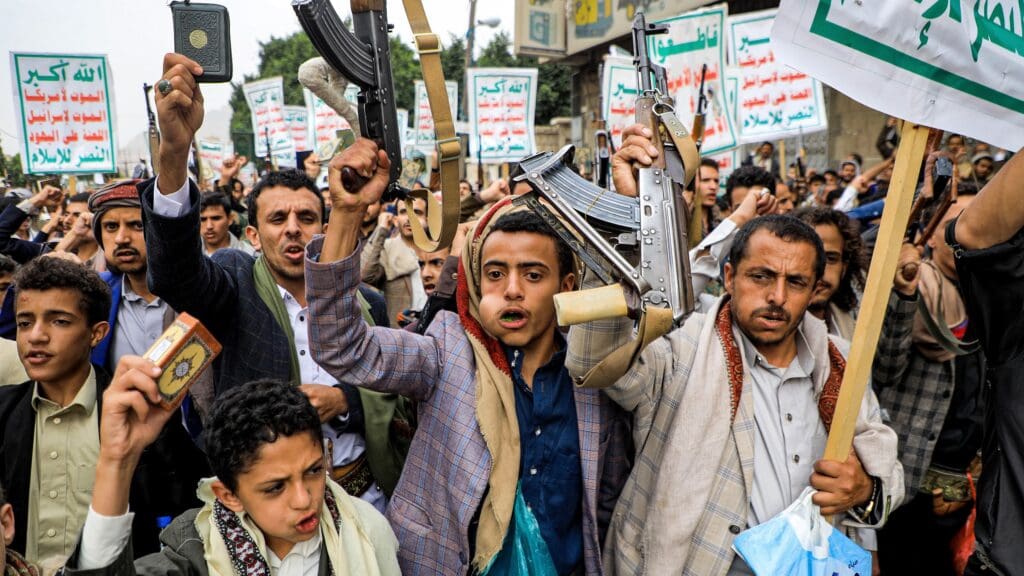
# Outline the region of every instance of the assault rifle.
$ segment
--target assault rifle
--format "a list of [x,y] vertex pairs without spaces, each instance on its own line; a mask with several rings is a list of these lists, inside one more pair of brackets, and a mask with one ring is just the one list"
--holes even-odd
[[675,115],[671,100],[667,96],[667,73],[649,59],[647,36],[667,32],[667,26],[646,23],[643,13],[638,13],[633,24],[635,63],[638,69],[640,93],[636,106],[636,120],[652,129],[654,145],[663,150],[654,166],[639,169],[638,197],[626,197],[600,188],[572,171],[574,148],[568,145],[557,153],[541,153],[519,162],[522,173],[513,180],[530,183],[532,191],[519,197],[513,202],[527,205],[540,215],[571,248],[588,268],[610,287],[566,293],[555,296],[559,324],[567,325],[605,318],[627,316],[638,319],[654,311],[659,318],[659,330],[665,331],[681,321],[694,309],[685,227],[688,217],[681,189],[693,179],[699,158],[694,142]]
[[[428,190],[406,190],[397,183],[402,167],[400,141],[402,126],[398,124],[391,66],[389,34],[394,27],[387,20],[386,0],[351,0],[353,31],[347,28],[334,10],[329,0],[293,0],[293,8],[303,28],[317,50],[330,66],[359,87],[358,100],[359,127],[362,136],[376,141],[390,159],[389,184],[382,198],[386,201],[401,197],[411,204],[413,197],[426,200],[429,234],[415,218],[411,221],[415,242],[423,250],[432,252],[450,245],[458,225],[459,204],[457,163],[461,156],[461,142],[455,135],[440,60],[441,47],[439,37],[430,31],[422,5],[418,0],[405,0],[406,12],[415,38],[434,119],[443,198],[440,205]],[[344,188],[353,192],[364,186],[366,179],[347,166],[341,171]]]
[[[387,22],[386,3],[382,0],[377,1],[367,0],[352,2],[352,17],[354,33],[348,30],[328,0],[293,0],[293,8],[301,24],[314,46],[329,64],[346,78],[360,87],[358,98],[358,111],[362,136],[376,141],[387,153],[391,162],[389,177],[391,183],[384,195],[384,201],[405,197],[408,193],[397,185],[397,179],[401,172],[400,138],[391,68],[389,34],[392,28]],[[347,190],[358,190],[366,180],[353,170],[345,168],[342,177]]]

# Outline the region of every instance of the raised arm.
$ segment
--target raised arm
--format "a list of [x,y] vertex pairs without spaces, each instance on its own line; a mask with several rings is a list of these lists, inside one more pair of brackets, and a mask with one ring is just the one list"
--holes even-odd
[[1024,180],[1024,149],[1013,156],[983,189],[971,204],[962,213],[956,222],[955,235],[956,240],[965,250],[978,250],[1005,243],[1024,227],[1024,189],[1021,184]]
[[[77,548],[67,562],[65,572],[72,575],[115,576],[134,576],[137,572],[132,560],[130,539],[133,514],[129,510],[129,495],[134,474],[144,450],[155,441],[163,428],[178,410],[167,410],[159,404],[160,397],[155,379],[161,371],[146,359],[126,355],[120,360],[114,376],[103,397],[103,413],[100,419],[100,451],[96,467],[96,479],[90,508]],[[154,568],[141,571],[148,574],[187,574],[187,562],[173,550],[167,548],[157,555],[165,558],[147,557],[146,564]]]
[[[444,322],[424,336],[400,330],[366,326],[356,297],[360,276],[359,230],[366,207],[378,200],[388,182],[389,159],[371,140],[361,139],[332,161],[329,174],[332,208],[326,235],[315,239],[307,246],[306,277],[307,300],[310,313],[310,345],[313,359],[341,382],[383,392],[396,393],[418,400],[427,400],[444,366],[442,361],[447,335],[462,329]],[[352,168],[369,180],[358,191],[350,192],[341,184],[341,168]]]
[[159,153],[161,170],[159,177],[140,185],[148,264],[148,280],[152,291],[166,301],[173,309],[190,313],[216,333],[231,321],[225,317],[225,311],[233,309],[237,301],[237,287],[232,276],[204,254],[199,233],[199,192],[187,176],[187,162],[192,140],[203,119],[203,99],[194,75],[202,73],[198,64],[179,54],[166,54],[163,63],[164,73],[161,82],[170,82],[171,90],[165,95],[155,90],[158,116],[162,134]]
[[7,255],[20,264],[23,264],[43,253],[45,249],[44,245],[14,237],[15,233],[30,215],[44,207],[55,208],[61,201],[63,194],[59,188],[52,186],[44,186],[41,191],[16,205],[8,205],[0,215],[0,253]]
[[[900,262],[895,276],[893,293],[890,297],[887,310],[872,367],[872,382],[877,389],[893,386],[901,383],[910,363],[913,321],[917,312],[917,287],[920,275],[920,257],[915,247],[905,243],[901,249]],[[913,270],[905,275],[904,269]],[[912,276],[909,280],[905,276]]]

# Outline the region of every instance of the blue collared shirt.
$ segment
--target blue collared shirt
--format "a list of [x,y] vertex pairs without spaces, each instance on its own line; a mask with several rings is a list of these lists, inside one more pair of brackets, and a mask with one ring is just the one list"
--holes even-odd
[[565,366],[565,344],[560,335],[556,335],[560,349],[534,376],[532,391],[521,375],[522,351],[506,348],[506,354],[511,365],[521,443],[521,459],[520,478],[523,497],[536,519],[559,574],[571,573],[582,561],[583,553],[582,530],[582,477],[577,416],[572,381]]

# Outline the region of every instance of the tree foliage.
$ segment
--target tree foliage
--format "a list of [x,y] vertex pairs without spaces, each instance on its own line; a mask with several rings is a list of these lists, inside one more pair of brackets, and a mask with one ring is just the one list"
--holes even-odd
[[[318,55],[306,34],[301,31],[284,38],[274,38],[260,45],[260,61],[257,74],[245,76],[242,82],[233,82],[231,132],[251,132],[251,115],[241,87],[244,83],[275,76],[283,76],[285,105],[304,105],[302,87],[296,78],[298,67],[305,61]],[[477,67],[535,67],[539,69],[539,82],[537,106],[537,124],[547,124],[552,117],[570,115],[571,69],[565,66],[547,63],[538,65],[537,59],[532,57],[516,57],[511,54],[511,40],[506,32],[497,35],[485,46],[476,62]],[[414,81],[422,77],[417,56],[413,48],[396,36],[390,38],[391,62],[397,107],[412,110],[415,104]],[[460,99],[464,95],[465,69],[465,43],[463,38],[451,35],[441,55],[443,69],[447,80],[458,82]]]
[[20,152],[10,156],[3,156],[2,150],[0,150],[0,158],[3,162],[3,166],[0,173],[5,174],[8,186],[13,187],[23,187],[28,185],[28,179],[22,171]]
[[491,41],[482,52],[476,63],[477,67],[538,67],[538,85],[536,119],[538,125],[549,123],[552,118],[571,115],[571,67],[550,63],[539,64],[537,57],[513,56],[510,49],[511,41],[506,32],[500,32]]

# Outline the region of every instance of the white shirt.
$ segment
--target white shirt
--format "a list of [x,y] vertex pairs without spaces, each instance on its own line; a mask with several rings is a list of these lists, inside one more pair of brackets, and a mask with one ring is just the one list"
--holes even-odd
[[[339,382],[313,360],[309,350],[308,321],[308,308],[302,307],[288,291],[279,285],[278,289],[282,297],[289,317],[300,368],[300,381],[305,384],[319,384],[334,387]],[[323,423],[322,430],[325,439],[333,444],[332,463],[335,468],[352,462],[365,452],[365,438],[357,433],[338,434],[330,423]],[[164,217],[181,217],[190,209],[189,184],[187,181],[179,190],[172,194],[166,196],[158,191],[154,194],[154,212]],[[375,482],[360,498],[372,504],[383,514],[386,502],[385,495]],[[347,419],[347,414],[339,419],[342,423]]]
[[[131,535],[131,526],[134,516],[134,512],[112,517],[100,515],[90,506],[86,519],[81,542],[78,566],[78,570],[94,570],[110,566],[126,546]],[[317,531],[310,540],[295,544],[283,559],[278,558],[272,550],[267,550],[267,560],[272,576],[317,576],[319,571],[322,541],[321,531]]]
[[756,427],[754,447],[754,475],[747,526],[752,527],[770,520],[795,501],[806,487],[813,472],[813,464],[823,456],[828,434],[820,417],[812,376],[816,360],[800,328],[796,333],[796,355],[787,367],[774,367],[759,353],[747,337],[734,325],[733,332],[742,349],[745,370],[749,372],[751,387],[743,392],[752,394]]
[[691,281],[695,296],[695,312],[705,312],[718,301],[718,297],[711,294],[704,293],[706,286],[713,281],[720,279],[722,262],[730,250],[738,227],[732,219],[725,219],[716,227],[693,249],[689,253],[691,269]]
[[859,191],[857,187],[851,184],[847,186],[839,199],[833,207],[837,211],[847,212],[857,207],[857,203],[856,201],[859,194]]

